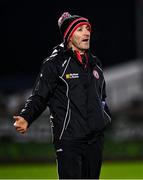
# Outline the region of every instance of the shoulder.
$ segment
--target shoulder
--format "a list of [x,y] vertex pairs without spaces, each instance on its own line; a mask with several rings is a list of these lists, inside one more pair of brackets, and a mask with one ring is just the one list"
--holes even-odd
[[45,71],[50,72],[48,71],[53,72],[54,72],[59,74],[61,71],[63,62],[65,61],[64,53],[64,49],[62,45],[62,44],[59,45],[53,48],[53,50],[50,56],[46,57],[43,61],[41,67],[42,70]]
[[44,59],[43,64],[47,65],[48,64],[55,64],[55,65],[59,63],[63,60],[64,52],[64,50],[63,43],[60,44],[54,47],[52,52],[51,55]]

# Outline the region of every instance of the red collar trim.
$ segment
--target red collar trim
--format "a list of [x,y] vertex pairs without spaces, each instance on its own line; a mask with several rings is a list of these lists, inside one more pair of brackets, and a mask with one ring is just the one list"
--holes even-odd
[[[83,64],[82,60],[82,56],[79,51],[75,51],[76,56],[78,60],[81,64]],[[86,59],[86,66],[84,67],[87,67],[88,61],[88,57],[86,52],[84,55]]]

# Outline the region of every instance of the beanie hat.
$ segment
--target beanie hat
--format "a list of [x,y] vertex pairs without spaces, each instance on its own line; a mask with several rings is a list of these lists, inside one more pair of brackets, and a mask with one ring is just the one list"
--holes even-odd
[[82,17],[77,15],[72,15],[67,12],[64,12],[58,20],[58,24],[60,31],[65,43],[67,43],[69,39],[73,34],[76,29],[80,26],[85,24],[89,25],[90,29],[91,27],[91,26],[87,18]]

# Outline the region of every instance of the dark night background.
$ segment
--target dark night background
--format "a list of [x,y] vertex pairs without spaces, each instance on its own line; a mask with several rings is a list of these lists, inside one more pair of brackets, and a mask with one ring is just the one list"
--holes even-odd
[[8,90],[8,88],[18,88],[31,87],[40,69],[40,66],[44,58],[46,58],[52,51],[53,47],[62,41],[57,24],[58,19],[63,12],[67,11],[73,14],[77,14],[89,18],[92,25],[93,32],[91,49],[93,53],[101,59],[104,68],[136,58],[136,40],[135,17],[135,1],[133,0],[96,1],[92,0],[84,1],[64,1],[66,0],[59,1],[55,0],[49,1],[26,1],[22,0],[16,1],[0,0],[0,42],[1,46],[0,55],[0,86],[1,90]]

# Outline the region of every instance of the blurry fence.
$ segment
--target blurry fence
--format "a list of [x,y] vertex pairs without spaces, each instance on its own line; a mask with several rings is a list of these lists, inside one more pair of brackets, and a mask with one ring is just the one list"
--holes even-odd
[[117,111],[119,110],[127,107],[130,106],[133,101],[142,101],[143,99],[143,62],[138,60],[135,60],[135,61],[119,65],[116,67],[109,68],[106,70],[105,71],[105,76],[107,83],[107,87],[108,101],[111,107],[112,111]]

